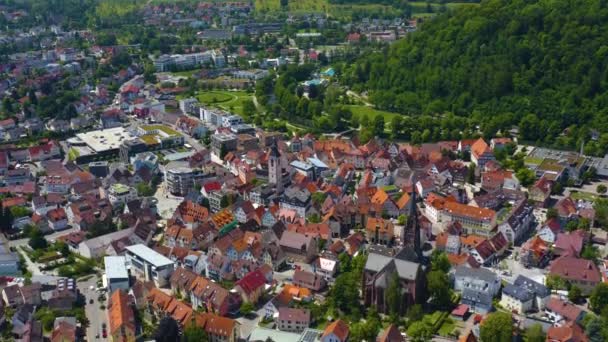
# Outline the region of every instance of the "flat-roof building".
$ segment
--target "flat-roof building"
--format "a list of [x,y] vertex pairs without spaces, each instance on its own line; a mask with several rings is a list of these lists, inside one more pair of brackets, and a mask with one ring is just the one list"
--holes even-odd
[[174,262],[168,258],[157,252],[142,244],[139,244],[126,247],[126,251],[125,255],[127,259],[127,263],[130,267],[131,272],[137,277],[147,281],[153,281],[157,287],[162,287],[168,284],[175,267]]
[[126,264],[127,260],[124,256],[105,256],[104,259],[105,271],[108,288],[109,293],[113,293],[115,290],[120,289],[127,291],[129,290],[129,276]]
[[[77,138],[94,152],[97,153],[102,153],[111,150],[115,150],[117,151],[124,140],[129,140],[137,137],[123,127],[116,127],[107,129],[85,132],[76,134],[76,138]],[[78,143],[78,140],[70,141],[69,142],[74,145]]]
[[236,151],[238,143],[237,135],[230,133],[219,133],[211,136],[211,144],[213,153],[218,156],[223,157],[223,154],[227,153],[231,151]]
[[203,177],[203,172],[199,169],[194,169],[188,166],[188,162],[176,161],[168,164],[165,168],[165,179],[167,188],[171,194],[178,196],[186,196],[195,185],[197,178]]
[[137,138],[133,132],[127,130],[123,127],[112,128],[79,133],[74,137],[67,140],[70,148],[69,154],[74,157],[77,163],[88,163],[99,157],[112,157],[118,155],[121,145],[126,141],[132,140]]

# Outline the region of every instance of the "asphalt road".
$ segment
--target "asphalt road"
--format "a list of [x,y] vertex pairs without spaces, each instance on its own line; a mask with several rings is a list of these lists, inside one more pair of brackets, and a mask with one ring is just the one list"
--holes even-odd
[[[102,324],[105,322],[109,330],[107,311],[107,309],[100,309],[100,303],[98,300],[99,293],[94,290],[90,290],[90,286],[97,287],[97,280],[100,279],[96,276],[94,276],[85,281],[81,281],[77,282],[77,286],[81,293],[85,296],[86,300],[85,312],[87,317],[89,320],[89,325],[86,330],[87,341],[105,341],[109,339],[102,337]],[[93,299],[93,304],[90,304],[90,299]],[[102,304],[107,305],[107,297],[106,301]]]
[[[45,236],[46,240],[50,242],[56,239],[57,237],[65,235],[74,232],[78,231],[79,230],[75,228],[72,228],[60,231],[59,231]],[[25,238],[21,239],[15,240],[8,240],[8,245],[11,247],[16,247],[20,246],[27,245],[29,239]],[[3,235],[2,234],[2,238],[5,239]]]

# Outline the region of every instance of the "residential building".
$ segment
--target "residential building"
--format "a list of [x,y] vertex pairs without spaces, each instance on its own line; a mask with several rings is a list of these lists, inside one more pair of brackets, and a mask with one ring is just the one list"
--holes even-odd
[[153,281],[159,287],[163,287],[167,285],[175,267],[174,262],[166,257],[142,244],[136,244],[138,245],[128,246],[125,253],[131,272],[135,274],[135,276],[146,281]]
[[586,313],[583,309],[571,303],[565,301],[556,297],[553,297],[548,300],[544,309],[544,313],[549,320],[556,326],[561,326],[566,325],[572,323],[579,323],[585,317]]
[[550,327],[547,331],[546,342],[585,342],[589,341],[589,339],[581,325],[573,323],[562,326],[554,326]]
[[395,324],[390,324],[387,328],[380,332],[379,336],[377,337],[376,342],[405,342],[405,338],[404,337],[401,333],[398,328]]
[[190,168],[186,162],[172,162],[165,167],[165,179],[167,188],[171,194],[178,196],[186,196],[190,191],[194,189],[194,186],[197,179],[202,176],[202,172],[199,170]]
[[471,147],[471,161],[475,163],[479,169],[483,169],[485,165],[488,161],[495,160],[492,149],[490,147],[483,139],[484,138],[479,138]]
[[454,289],[462,293],[461,303],[468,305],[473,312],[484,314],[492,310],[492,300],[497,294],[501,286],[500,278],[494,272],[481,268],[471,268],[464,266],[458,266],[455,271],[454,276]]
[[486,208],[479,208],[451,201],[444,202],[444,208],[443,215],[447,221],[456,221],[460,223],[467,234],[473,234],[488,237],[490,236],[496,223],[496,211]]
[[279,330],[284,331],[299,333],[303,331],[309,327],[311,319],[310,310],[306,309],[302,309],[283,307],[278,309],[278,317],[277,321]]
[[118,342],[134,342],[136,339],[136,324],[134,312],[130,305],[129,296],[126,291],[119,289],[112,293],[108,303],[109,336],[111,337],[111,341]]
[[510,244],[514,244],[519,243],[529,234],[534,222],[535,218],[533,214],[533,206],[528,203],[527,199],[522,199],[514,204],[513,208],[502,210],[510,210],[506,218],[502,220],[502,222],[498,223],[498,230],[504,234]]
[[119,204],[125,204],[129,202],[138,198],[137,190],[134,188],[120,183],[116,183],[111,185],[106,194],[113,207]]
[[504,287],[502,291],[502,295],[500,303],[503,308],[522,314],[532,310],[543,311],[549,299],[551,294],[548,288],[543,285],[532,280],[520,274],[513,284],[509,284]]
[[301,270],[297,270],[294,272],[293,281],[294,285],[312,290],[313,291],[319,291],[326,287],[326,282],[324,277],[319,274]]
[[103,256],[113,241],[120,240],[133,235],[135,229],[131,228],[127,228],[111,233],[99,236],[95,238],[86,240],[79,243],[76,248],[78,253],[83,256],[87,258],[98,258]]
[[232,151],[236,151],[238,143],[238,139],[236,135],[231,133],[219,133],[211,135],[211,144],[212,152],[221,159],[227,153]]
[[572,285],[579,287],[584,295],[589,295],[596,285],[601,282],[601,278],[599,270],[593,261],[578,258],[574,256],[565,255],[558,258],[552,262],[549,268],[549,275],[559,276],[562,279],[567,281]]
[[338,319],[327,326],[323,332],[321,336],[321,342],[345,342],[348,340],[349,332],[349,328],[347,323],[339,319]]
[[394,243],[395,237],[394,231],[395,229],[393,222],[391,220],[387,219],[368,217],[366,224],[366,230],[367,240],[374,244],[379,244],[383,245],[390,246]]
[[307,188],[303,188],[301,189],[295,186],[293,186],[286,189],[285,190],[279,200],[279,205],[281,209],[290,209],[295,210],[299,217],[306,217],[307,212],[311,206],[311,195]]
[[197,276],[192,282],[189,290],[190,296],[190,300],[194,309],[203,308],[210,312],[223,316],[238,313],[242,302],[241,297],[239,294],[231,292],[223,288],[218,284],[202,276]]
[[255,305],[264,292],[266,284],[266,279],[264,275],[259,268],[248,273],[242,278],[235,283],[234,290],[241,295],[243,302],[247,302],[251,303]]
[[317,255],[317,241],[315,238],[299,233],[288,231],[284,231],[278,243],[288,257],[308,263]]

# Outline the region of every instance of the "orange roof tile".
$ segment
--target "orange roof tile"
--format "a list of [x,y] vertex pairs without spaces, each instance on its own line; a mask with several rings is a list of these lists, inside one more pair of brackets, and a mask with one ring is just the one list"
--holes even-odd
[[481,157],[484,153],[488,152],[492,152],[489,146],[483,139],[484,138],[479,138],[471,147],[471,152],[477,157]]
[[399,199],[396,204],[399,209],[403,209],[409,202],[410,201],[410,197],[408,193],[404,193]]
[[108,309],[110,330],[111,335],[115,335],[118,329],[127,329],[131,330],[133,335],[135,334],[135,327],[134,314],[128,302],[128,294],[119,288],[111,295],[110,304]]
[[324,337],[329,335],[332,334],[332,333],[342,341],[345,341],[349,334],[349,328],[347,324],[343,321],[339,319],[327,326],[322,335]]
[[444,205],[445,210],[452,214],[463,216],[479,220],[490,220],[494,218],[496,214],[496,211],[486,208],[480,208],[462,204],[457,202],[446,202]]

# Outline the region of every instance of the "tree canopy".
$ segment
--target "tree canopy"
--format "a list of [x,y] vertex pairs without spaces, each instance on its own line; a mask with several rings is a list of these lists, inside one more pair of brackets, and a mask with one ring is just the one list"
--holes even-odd
[[[585,153],[601,155],[605,152],[608,140],[608,67],[608,8],[605,1],[590,0],[572,1],[487,0],[477,6],[465,7],[438,15],[435,19],[423,23],[420,29],[381,52],[365,55],[342,73],[342,83],[352,85],[354,90],[369,90],[371,101],[379,108],[405,114],[434,116],[448,112],[469,118],[463,128],[478,124],[486,136],[518,124],[522,139],[565,148],[579,148],[585,139]],[[602,133],[599,141],[590,142],[590,129],[595,129]],[[437,127],[438,135],[451,130],[451,126]],[[434,127],[428,126],[432,136],[436,135]]]
[[508,342],[512,341],[513,333],[513,324],[511,316],[509,313],[500,312],[492,313],[482,322],[480,332],[481,341],[485,341]]

